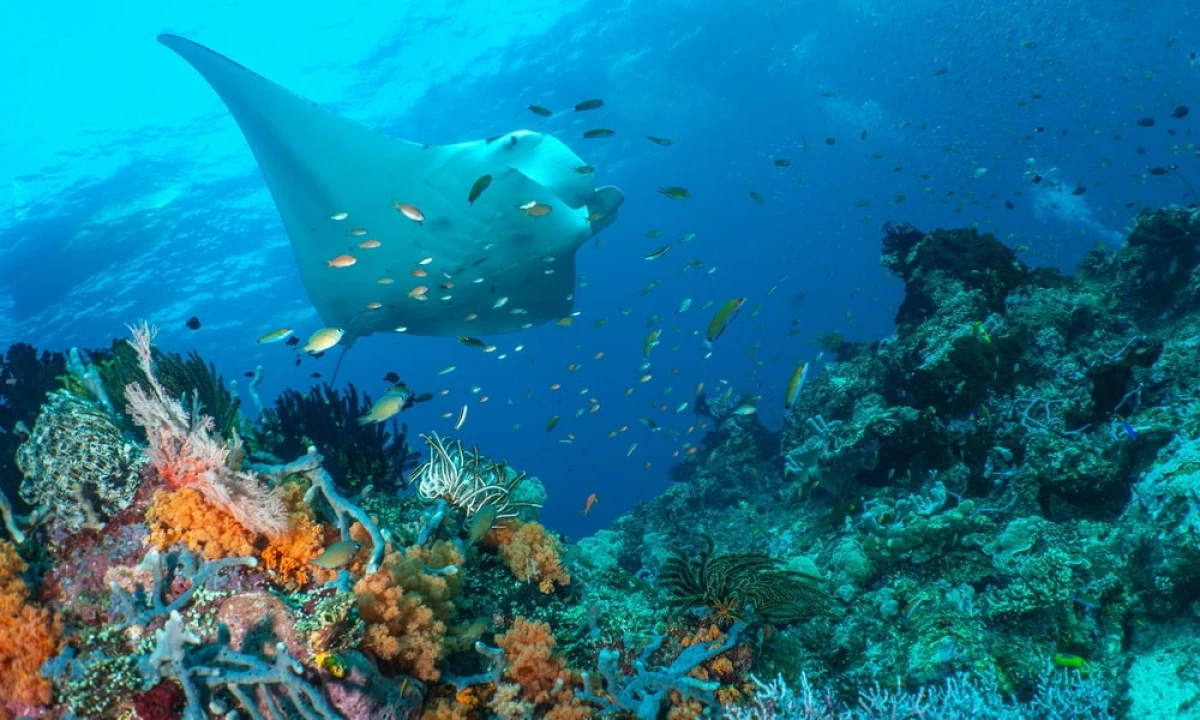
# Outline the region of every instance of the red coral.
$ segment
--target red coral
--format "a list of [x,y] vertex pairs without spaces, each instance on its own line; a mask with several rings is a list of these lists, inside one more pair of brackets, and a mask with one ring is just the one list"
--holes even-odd
[[167,680],[162,680],[150,690],[139,695],[134,698],[134,709],[138,720],[180,720],[186,705],[186,698],[181,687],[173,681]]

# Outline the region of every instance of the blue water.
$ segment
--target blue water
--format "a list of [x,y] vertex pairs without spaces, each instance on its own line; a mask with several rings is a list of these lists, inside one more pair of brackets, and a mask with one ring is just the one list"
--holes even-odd
[[[392,370],[419,391],[450,391],[404,415],[412,432],[449,431],[461,405],[471,408],[461,438],[542,478],[549,490],[547,523],[578,538],[667,486],[674,453],[703,438],[692,412],[674,413],[699,384],[761,394],[760,416],[771,429],[781,425],[783,388],[796,362],[815,358],[817,332],[836,330],[857,341],[888,336],[900,286],[878,266],[880,224],[905,219],[920,228],[976,226],[1021,246],[1025,262],[1071,268],[1090,246],[1116,243],[1136,208],[1185,200],[1186,187],[1174,176],[1146,176],[1147,167],[1179,163],[1179,173],[1200,184],[1192,116],[1171,118],[1177,103],[1199,107],[1200,70],[1188,57],[1200,48],[1200,3],[920,1],[530,2],[358,3],[166,3],[126,0],[116,9],[83,2],[5,4],[0,20],[0,294],[0,344],[23,341],[48,349],[105,346],[139,318],[158,324],[164,349],[200,351],[229,379],[262,364],[266,399],[285,387],[307,388],[331,372],[336,355],[295,365],[292,349],[253,343],[260,334],[286,324],[303,336],[321,326],[305,295],[275,208],[234,120],[199,76],[153,39],[159,31],[185,35],[336,111],[397,137],[433,143],[463,141],[526,128],[557,135],[628,197],[615,226],[580,251],[577,323],[489,339],[509,355],[503,361],[446,339],[373,335],[355,345],[338,377],[378,396]],[[717,305],[739,295],[748,303],[706,359],[702,335]],[[531,103],[562,110],[593,96],[607,101],[602,110],[540,118],[524,109]],[[650,315],[662,316],[663,335],[643,384],[642,347]],[[674,202],[655,192],[659,185],[686,185],[694,197]],[[614,128],[613,139],[581,140],[592,127]],[[652,262],[642,256],[669,240],[671,253]],[[578,512],[593,491],[600,501],[586,518]],[[675,140],[669,148],[645,140],[650,134]],[[563,418],[553,434],[543,430],[553,414]],[[641,419],[650,417],[666,429],[651,433]],[[678,275],[690,257],[704,264]],[[1031,166],[1048,179],[1034,186]]]

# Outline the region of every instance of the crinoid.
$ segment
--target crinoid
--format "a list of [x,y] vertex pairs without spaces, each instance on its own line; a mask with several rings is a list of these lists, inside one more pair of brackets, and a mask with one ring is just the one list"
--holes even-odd
[[829,596],[817,585],[819,579],[801,572],[782,568],[777,560],[763,553],[716,553],[714,539],[703,534],[704,548],[698,553],[677,551],[665,561],[658,577],[660,583],[670,595],[669,604],[679,609],[706,608],[717,623],[730,626],[738,620],[751,618],[774,624],[784,624],[831,613]]

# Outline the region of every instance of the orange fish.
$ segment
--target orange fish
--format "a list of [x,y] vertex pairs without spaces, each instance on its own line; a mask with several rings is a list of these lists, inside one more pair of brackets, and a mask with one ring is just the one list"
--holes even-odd
[[585,507],[581,510],[581,514],[587,515],[598,500],[597,494],[593,492],[594,493],[589,494],[585,502]]
[[345,268],[356,264],[357,260],[352,255],[344,254],[333,258],[327,261],[327,266],[334,268]]

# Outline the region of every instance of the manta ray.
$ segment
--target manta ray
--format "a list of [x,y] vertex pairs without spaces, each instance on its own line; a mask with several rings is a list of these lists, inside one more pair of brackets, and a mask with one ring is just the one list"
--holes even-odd
[[572,313],[575,284],[575,253],[585,241],[614,222],[624,195],[614,186],[595,188],[592,170],[559,139],[526,129],[486,139],[447,145],[424,144],[392,138],[332,113],[214,51],[182,37],[164,34],[157,39],[193,66],[219,95],[242,131],[274,199],[295,254],[304,287],[323,324],[344,331],[341,342],[346,349],[358,338],[383,331],[427,335],[484,335],[516,332]]

